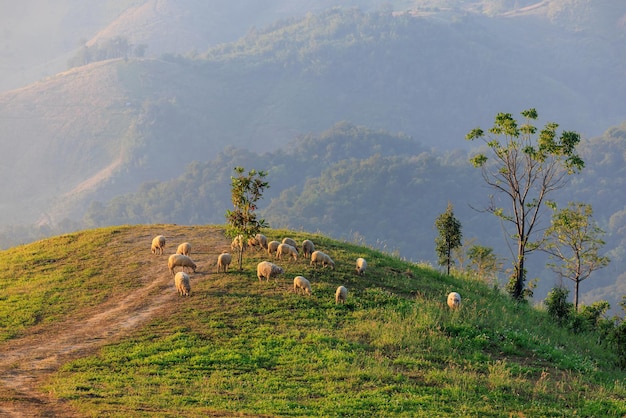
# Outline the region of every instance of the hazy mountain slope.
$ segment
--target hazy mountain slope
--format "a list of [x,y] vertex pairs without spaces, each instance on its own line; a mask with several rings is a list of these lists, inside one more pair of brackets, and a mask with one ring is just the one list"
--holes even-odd
[[[45,81],[0,96],[0,141],[15,158],[4,164],[2,174],[9,179],[0,189],[8,198],[2,205],[4,223],[31,223],[43,216],[53,224],[78,217],[94,197],[104,199],[133,190],[144,181],[168,179],[180,173],[189,161],[208,161],[227,145],[268,152],[282,147],[299,134],[323,131],[340,119],[392,132],[403,132],[429,147],[448,148],[464,147],[464,133],[477,125],[488,125],[497,111],[517,112],[529,106],[537,107],[541,116],[584,134],[609,127],[611,121],[626,113],[623,95],[626,83],[619,75],[625,65],[611,42],[598,49],[599,40],[523,19],[501,20],[463,14],[419,17],[338,9],[278,23],[252,32],[240,41],[215,47],[193,60],[169,54],[160,59],[108,61],[62,73]],[[63,197],[70,192],[87,190],[93,193]],[[555,62],[553,50],[560,54]]]
[[[336,4],[335,0],[266,0],[262,2],[243,0],[58,0],[53,3],[43,0],[23,0],[0,2],[0,27],[4,28],[0,36],[0,92],[20,87],[65,70],[69,59],[85,45],[92,45],[118,37],[125,38],[134,45],[144,44],[148,47],[146,51],[147,56],[158,56],[163,53],[188,53],[205,50],[211,45],[233,41],[244,35],[253,27],[263,27],[276,20],[289,18],[323,10]],[[345,7],[377,8],[380,0],[342,0],[341,4]]]
[[5,203],[12,202],[23,209],[16,212],[15,208],[2,211],[3,222],[8,223],[36,219],[51,201],[56,199],[65,200],[86,189],[96,189],[115,172],[115,168],[121,166],[125,159],[124,138],[132,120],[132,110],[125,106],[126,97],[108,63],[97,63],[88,67],[66,72],[26,88],[5,93],[0,96],[0,112],[3,120],[0,141],[5,161],[0,168],[2,178],[11,180],[2,189]]

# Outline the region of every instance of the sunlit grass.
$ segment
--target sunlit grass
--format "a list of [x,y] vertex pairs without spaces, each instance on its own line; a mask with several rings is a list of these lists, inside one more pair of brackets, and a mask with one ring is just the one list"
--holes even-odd
[[[507,296],[479,282],[450,277],[372,250],[301,232],[267,230],[268,238],[277,239],[288,235],[300,242],[307,236],[336,261],[336,270],[309,267],[307,260],[277,262],[287,270],[284,276],[269,282],[258,282],[254,266],[268,255],[252,249],[246,253],[241,273],[235,265],[229,273],[211,273],[193,280],[192,297],[177,300],[170,315],[155,318],[123,340],[103,347],[97,354],[67,363],[49,379],[44,390],[69,402],[89,416],[145,416],[149,412],[164,416],[196,416],[240,413],[252,415],[293,416],[529,416],[622,416],[626,414],[624,373],[614,368],[612,355],[590,338],[572,335],[550,323],[544,313],[526,305],[514,304]],[[98,230],[89,242],[73,249],[82,253],[88,273],[76,268],[83,283],[102,287],[102,294],[111,294],[134,284],[104,280],[114,254],[101,249],[113,230]],[[53,289],[62,285],[53,268],[40,284],[62,307],[70,298]],[[310,279],[314,291],[312,296],[296,295],[291,289],[293,277],[300,274]],[[35,292],[35,288],[12,285],[6,299],[26,310],[30,305],[19,292]],[[104,296],[76,296],[80,306],[54,308],[57,316],[68,315]],[[462,309],[452,312],[445,304],[447,293],[453,290],[463,295]],[[350,289],[346,305],[334,304],[334,291],[341,283]],[[364,277],[354,275],[354,260],[361,255],[369,261]],[[38,321],[46,320],[51,309],[41,300],[35,304],[44,314]],[[32,326],[21,313],[21,327]],[[100,247],[100,257],[86,256]],[[32,263],[24,252],[23,263]]]

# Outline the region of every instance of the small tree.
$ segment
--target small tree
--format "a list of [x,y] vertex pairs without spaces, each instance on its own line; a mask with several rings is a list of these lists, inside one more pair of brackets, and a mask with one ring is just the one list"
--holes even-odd
[[574,299],[574,308],[578,312],[579,292],[580,282],[587,279],[593,271],[607,266],[610,261],[608,257],[598,255],[599,250],[605,242],[599,237],[605,233],[591,219],[593,212],[591,205],[578,202],[570,202],[567,208],[556,210],[553,214],[551,226],[546,230],[546,237],[547,241],[543,248],[555,262],[548,263],[549,267],[562,278],[566,278],[575,282]]
[[471,268],[475,271],[477,276],[488,281],[486,278],[489,277],[494,279],[494,283],[497,283],[497,274],[502,268],[502,263],[494,252],[492,248],[479,245],[473,245],[468,249],[467,254],[469,258]]
[[267,174],[262,171],[250,170],[247,175],[243,175],[245,171],[243,167],[235,167],[234,170],[238,176],[231,176],[231,193],[234,210],[227,210],[226,217],[228,222],[227,235],[233,238],[237,237],[240,241],[241,245],[237,245],[237,252],[239,268],[241,271],[242,265],[243,253],[245,249],[245,244],[249,238],[255,236],[261,229],[269,226],[264,219],[257,220],[256,211],[257,207],[256,202],[262,198],[263,191],[269,187],[269,183],[262,180]]
[[452,204],[448,203],[446,211],[438,217],[435,222],[435,225],[440,235],[435,240],[436,246],[436,250],[438,257],[438,264],[447,266],[447,274],[450,275],[450,267],[453,262],[452,257],[452,250],[461,246],[462,237],[461,226],[460,222],[454,217]]
[[557,138],[557,124],[548,122],[535,139],[537,128],[530,123],[538,118],[535,108],[521,112],[526,122],[520,126],[510,113],[500,113],[496,116],[494,124],[486,135],[479,127],[466,134],[466,140],[482,139],[491,150],[494,156],[493,163],[489,162],[487,156],[481,153],[474,156],[471,161],[475,167],[481,168],[484,181],[508,201],[508,205],[502,205],[492,196],[486,211],[498,216],[503,222],[504,227],[511,226],[508,235],[517,245],[514,257],[512,277],[507,288],[515,300],[524,300],[524,285],[526,274],[525,262],[527,254],[538,248],[538,241],[532,240],[538,226],[542,209],[549,194],[565,185],[567,175],[582,169],[585,162],[575,153],[575,148],[580,141],[579,134],[566,130]]
[[569,294],[569,290],[563,287],[555,287],[549,291],[545,300],[545,304],[549,315],[561,325],[564,325],[569,318],[572,312],[572,305],[566,301]]

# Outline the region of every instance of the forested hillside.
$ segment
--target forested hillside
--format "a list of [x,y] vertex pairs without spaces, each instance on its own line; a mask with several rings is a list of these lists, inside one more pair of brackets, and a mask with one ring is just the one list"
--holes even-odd
[[[233,148],[224,151],[214,160],[204,163],[196,162],[189,165],[181,176],[170,182],[146,182],[138,193],[117,197],[109,202],[95,202],[87,212],[85,227],[131,223],[221,224],[225,222],[225,211],[231,208],[230,181],[235,166],[267,171],[270,188],[265,194],[259,212],[273,227],[319,232],[336,238],[368,245],[411,260],[436,264],[434,220],[452,202],[466,240],[475,239],[477,244],[492,247],[504,260],[504,268],[509,269],[511,256],[507,249],[498,219],[480,211],[486,204],[491,191],[486,187],[480,174],[469,162],[470,153],[465,151],[443,152],[432,150],[409,138],[355,126],[343,121],[319,136],[309,135],[297,139],[282,150],[260,154]],[[626,126],[609,129],[605,135],[583,143],[580,152],[587,165],[582,173],[572,176],[569,186],[554,197],[559,202],[579,201],[593,204],[595,221],[606,231],[604,250],[612,261],[609,267],[594,273],[582,286],[583,301],[606,299],[616,308],[626,292],[624,270],[626,263],[626,207],[623,194],[615,192],[626,179],[626,143],[623,139]],[[539,278],[537,297],[541,299],[556,282],[554,274],[545,267],[546,257],[538,253],[530,258],[529,278]]]
[[475,126],[489,124],[493,115],[500,111],[517,112],[535,106],[545,118],[590,137],[621,121],[626,114],[623,41],[619,36],[610,42],[593,31],[579,32],[531,16],[503,17],[457,10],[428,10],[423,13],[380,11],[367,13],[357,9],[334,9],[287,20],[253,30],[236,42],[223,44],[194,55],[164,54],[156,59],[130,57],[94,62],[54,76],[20,90],[0,94],[0,144],[13,156],[0,167],[0,176],[13,180],[0,185],[0,193],[7,198],[0,207],[0,218],[5,225],[40,225],[51,228],[80,218],[93,199],[102,200],[133,191],[147,180],[166,180],[178,175],[190,161],[210,161],[228,145],[260,152],[278,150],[299,135],[321,132],[341,120],[391,132],[401,132],[428,147],[446,150],[468,147],[462,137]]

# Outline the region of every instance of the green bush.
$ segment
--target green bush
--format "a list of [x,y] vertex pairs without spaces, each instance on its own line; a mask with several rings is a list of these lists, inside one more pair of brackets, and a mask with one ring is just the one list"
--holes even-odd
[[550,291],[546,297],[545,302],[548,314],[560,325],[563,325],[570,318],[573,308],[573,304],[566,301],[568,300],[569,290],[562,287],[555,287]]

